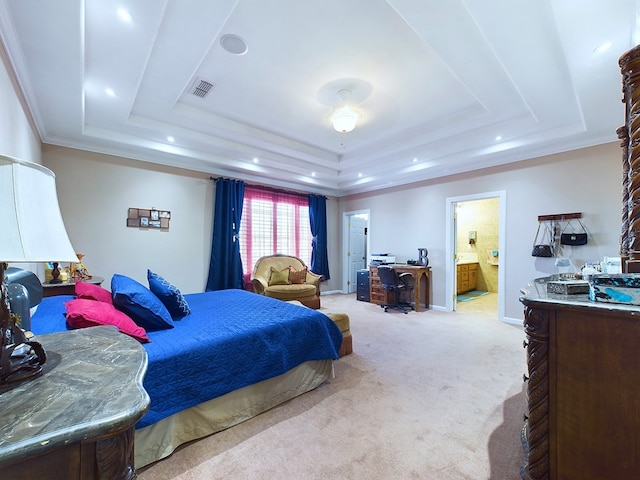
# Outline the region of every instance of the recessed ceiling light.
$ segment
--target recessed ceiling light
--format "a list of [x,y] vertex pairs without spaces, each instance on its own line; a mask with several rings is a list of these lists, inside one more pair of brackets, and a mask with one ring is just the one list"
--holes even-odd
[[130,12],[129,12],[123,8],[118,8],[117,11],[118,16],[122,21],[127,23],[131,23],[133,19],[133,17]]
[[258,162],[259,164],[259,159],[256,157],[254,157],[253,160],[253,162],[257,164]]
[[417,163],[418,161],[418,159],[417,158],[413,158],[413,163]]
[[499,141],[502,140],[502,136],[501,135],[497,135],[495,138],[495,141]]
[[314,177],[316,176],[316,172],[311,172],[311,176]]
[[599,54],[603,53],[610,49],[612,47],[612,43],[610,42],[606,42],[598,46],[594,49],[594,53]]
[[115,91],[111,88],[106,88],[105,91],[106,94],[111,97],[115,97],[116,96]]
[[364,175],[362,173],[358,173],[358,178],[360,178]]
[[167,136],[167,140],[172,143],[175,142],[175,138],[171,136]]
[[240,37],[236,35],[230,34],[224,34],[220,39],[220,43],[223,49],[228,52],[232,54],[238,55],[242,55],[246,53],[248,49],[246,42]]

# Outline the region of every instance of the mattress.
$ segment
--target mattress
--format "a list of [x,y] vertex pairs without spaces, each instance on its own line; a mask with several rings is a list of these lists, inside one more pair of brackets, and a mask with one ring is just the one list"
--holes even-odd
[[[242,290],[222,290],[218,291],[184,295],[193,313],[175,322],[175,328],[147,333],[152,342],[143,345],[148,354],[149,366],[143,384],[151,399],[150,411],[135,426],[139,430],[195,406],[237,390],[281,375],[306,362],[337,359],[342,337],[340,330],[328,317],[320,312]],[[45,297],[32,318],[32,332],[37,335],[67,329],[64,314],[64,302],[74,297]]]
[[179,446],[190,441],[199,439],[238,424],[283,403],[318,387],[334,376],[333,364],[331,360],[308,361],[281,375],[237,390],[182,411],[153,424],[135,431],[135,468],[141,468],[168,456]]

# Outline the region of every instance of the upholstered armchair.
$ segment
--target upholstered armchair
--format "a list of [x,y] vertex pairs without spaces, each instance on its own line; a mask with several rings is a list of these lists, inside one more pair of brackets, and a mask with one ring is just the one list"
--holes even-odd
[[260,294],[286,301],[296,300],[310,308],[320,309],[320,283],[322,276],[311,272],[301,259],[294,256],[277,254],[261,257],[256,263],[251,276],[251,281],[254,292]]

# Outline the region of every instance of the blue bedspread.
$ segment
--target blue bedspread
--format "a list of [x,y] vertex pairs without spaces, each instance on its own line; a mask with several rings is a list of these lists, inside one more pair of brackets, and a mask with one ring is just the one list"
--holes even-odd
[[[223,290],[219,291],[184,295],[193,313],[176,322],[173,329],[148,332],[151,343],[143,344],[148,354],[149,365],[143,384],[151,399],[150,411],[137,423],[136,428],[145,427],[180,411],[246,386],[280,375],[306,361],[338,358],[342,335],[338,327],[325,315],[320,312],[241,290]],[[67,329],[63,303],[74,297],[58,296],[43,299],[32,319],[32,332],[39,335]]]

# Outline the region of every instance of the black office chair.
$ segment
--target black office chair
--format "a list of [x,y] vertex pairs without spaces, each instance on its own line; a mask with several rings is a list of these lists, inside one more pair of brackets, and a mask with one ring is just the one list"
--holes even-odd
[[414,284],[414,277],[409,273],[398,274],[394,268],[382,265],[377,268],[381,284],[384,290],[388,293],[388,297],[393,296],[394,303],[384,303],[380,306],[387,312],[389,308],[398,309],[402,311],[406,314],[415,308],[411,301]]

